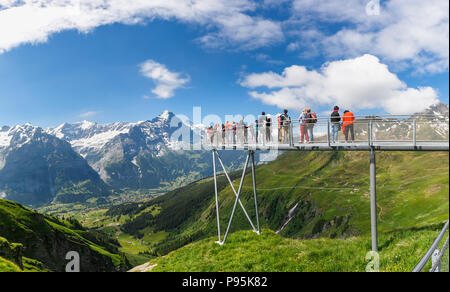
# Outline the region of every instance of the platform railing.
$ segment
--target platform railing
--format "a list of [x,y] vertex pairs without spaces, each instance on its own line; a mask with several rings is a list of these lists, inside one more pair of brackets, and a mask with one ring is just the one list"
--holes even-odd
[[313,144],[324,144],[333,145],[345,143],[355,143],[373,145],[380,143],[406,143],[414,146],[418,143],[449,142],[449,128],[448,119],[443,117],[422,115],[413,117],[401,116],[355,116],[354,122],[349,125],[343,122],[335,123],[329,118],[318,118],[315,123],[305,123],[305,121],[293,120],[281,124],[277,121],[247,124],[240,123],[222,127],[222,125],[205,129],[202,135],[204,145],[217,146],[229,146],[260,145],[265,146],[288,145],[292,146],[304,143]]
[[[439,246],[448,230],[449,226],[449,221],[447,221],[443,228],[430,247],[426,253],[415,267],[412,272],[422,272],[425,267],[431,258],[432,262],[430,272],[441,272],[441,267],[442,261],[444,254],[448,251],[449,238],[448,236],[441,250]],[[447,267],[448,269],[448,262]]]

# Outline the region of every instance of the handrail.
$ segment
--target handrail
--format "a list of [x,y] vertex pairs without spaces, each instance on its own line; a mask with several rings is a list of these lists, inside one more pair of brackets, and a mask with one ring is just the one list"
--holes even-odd
[[[332,127],[336,124],[342,125],[342,131],[347,123],[342,121],[335,123],[330,118],[322,119],[318,119],[316,123],[305,123],[304,121],[292,120],[281,123],[277,120],[272,118],[271,122],[263,121],[256,123],[246,123],[242,121],[237,123],[231,123],[206,127],[202,130],[205,144],[214,145],[242,145],[247,144],[264,145],[268,144],[289,145],[293,148],[300,137],[303,129],[297,127],[305,125],[308,126],[307,130],[314,134],[314,139],[308,143],[319,143],[336,144],[332,138]],[[417,143],[434,142],[448,142],[448,122],[439,120],[435,121],[422,121],[416,118],[409,120],[384,120],[367,118],[365,119],[354,119],[355,128],[350,130],[351,138],[352,142],[365,142],[366,145],[373,146],[377,143],[386,142],[408,142],[414,147],[421,147]],[[342,134],[338,134],[338,138],[342,140],[344,132],[339,130]],[[434,131],[436,129],[436,135],[430,135],[430,130]],[[390,127],[391,131],[385,131],[385,127]],[[428,125],[432,128],[423,127]]]
[[449,227],[449,221],[447,221],[440,233],[434,241],[433,243],[421,260],[419,262],[412,271],[413,272],[421,272],[430,259],[433,253],[438,247],[445,234]]

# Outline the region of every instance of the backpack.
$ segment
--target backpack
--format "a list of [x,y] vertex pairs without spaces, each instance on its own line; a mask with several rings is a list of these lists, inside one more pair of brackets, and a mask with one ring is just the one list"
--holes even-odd
[[266,121],[266,126],[269,127],[271,126],[271,118],[268,118],[267,116]]
[[311,113],[310,116],[310,123],[317,123],[318,121],[316,113]]
[[289,115],[285,114],[283,114],[280,116],[281,120],[281,125],[285,125],[284,126],[289,124],[291,120]]

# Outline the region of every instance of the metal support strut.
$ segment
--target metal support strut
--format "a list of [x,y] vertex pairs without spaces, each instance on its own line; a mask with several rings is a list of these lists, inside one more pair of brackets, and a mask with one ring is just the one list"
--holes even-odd
[[[217,219],[218,235],[219,241],[215,242],[221,245],[225,244],[227,238],[229,233],[230,229],[236,210],[238,203],[241,207],[251,226],[254,232],[260,234],[260,226],[257,201],[256,182],[254,151],[250,150],[247,156],[242,174],[240,183],[237,193],[232,182],[227,172],[219,154],[216,150],[213,150],[213,165],[214,179],[215,193],[216,211]],[[219,206],[217,183],[216,158],[217,157],[219,162],[230,185],[236,197],[235,201],[225,234],[222,241],[221,236]],[[253,223],[240,199],[242,189],[248,166],[250,160],[251,158],[251,164],[253,183],[253,187],[255,207],[256,214],[257,228]]]
[[376,252],[378,251],[377,244],[377,217],[376,194],[376,159],[375,150],[371,148],[370,155],[370,196],[371,218],[371,231],[372,247],[372,251]]

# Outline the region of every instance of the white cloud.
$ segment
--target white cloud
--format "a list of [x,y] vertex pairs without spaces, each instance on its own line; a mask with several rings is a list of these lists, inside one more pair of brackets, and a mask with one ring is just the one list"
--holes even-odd
[[158,98],[165,99],[171,98],[174,94],[174,90],[183,86],[190,81],[190,76],[182,76],[182,74],[176,72],[172,72],[167,69],[165,65],[159,63],[152,60],[148,60],[143,63],[139,65],[141,74],[146,77],[151,79],[155,82],[156,86],[152,91]]
[[215,18],[216,25],[220,28],[217,32],[211,33],[199,38],[199,42],[207,47],[216,49],[225,46],[233,48],[237,46],[238,49],[251,50],[271,45],[271,44],[283,41],[284,38],[280,23],[258,17],[251,17],[245,14],[239,13],[229,14],[220,15]]
[[100,112],[94,111],[87,111],[89,112],[85,112],[79,115],[82,118],[89,118],[94,116],[98,114]]
[[219,42],[222,48],[228,46],[251,49],[269,45],[284,38],[280,23],[247,14],[255,10],[257,6],[252,0],[155,0],[148,1],[144,0],[0,0],[0,53],[11,49],[25,43],[37,43],[46,42],[51,35],[65,30],[76,30],[86,33],[99,26],[115,23],[131,24],[144,23],[151,21],[156,18],[167,20],[176,20],[186,23],[200,24],[206,28],[206,36],[200,38],[201,42],[207,46],[217,46]]
[[370,1],[366,0],[342,0],[328,1],[294,0],[292,22],[293,30],[303,31],[309,30],[314,23],[331,23],[342,27],[334,34],[323,30],[324,37],[311,39],[301,37],[301,41],[305,41],[303,48],[309,48],[312,44],[318,47],[330,57],[353,57],[367,53],[377,55],[387,62],[401,64],[406,62],[418,72],[443,72],[449,70],[449,0],[393,0],[381,1],[380,15],[367,15],[366,7]]
[[270,90],[268,92],[254,91],[248,92],[252,97],[270,105],[298,110],[312,105],[321,106],[325,105],[329,106],[338,105],[342,107],[355,110],[362,109],[384,109],[387,113],[398,114],[403,114],[421,111],[438,101],[436,92],[432,87],[416,88],[410,88],[388,69],[387,65],[381,63],[377,57],[367,54],[356,58],[332,62],[324,64],[320,71],[310,70],[302,66],[292,66],[285,68],[281,74],[270,72],[249,74],[239,83],[243,86],[252,89],[264,87]]

